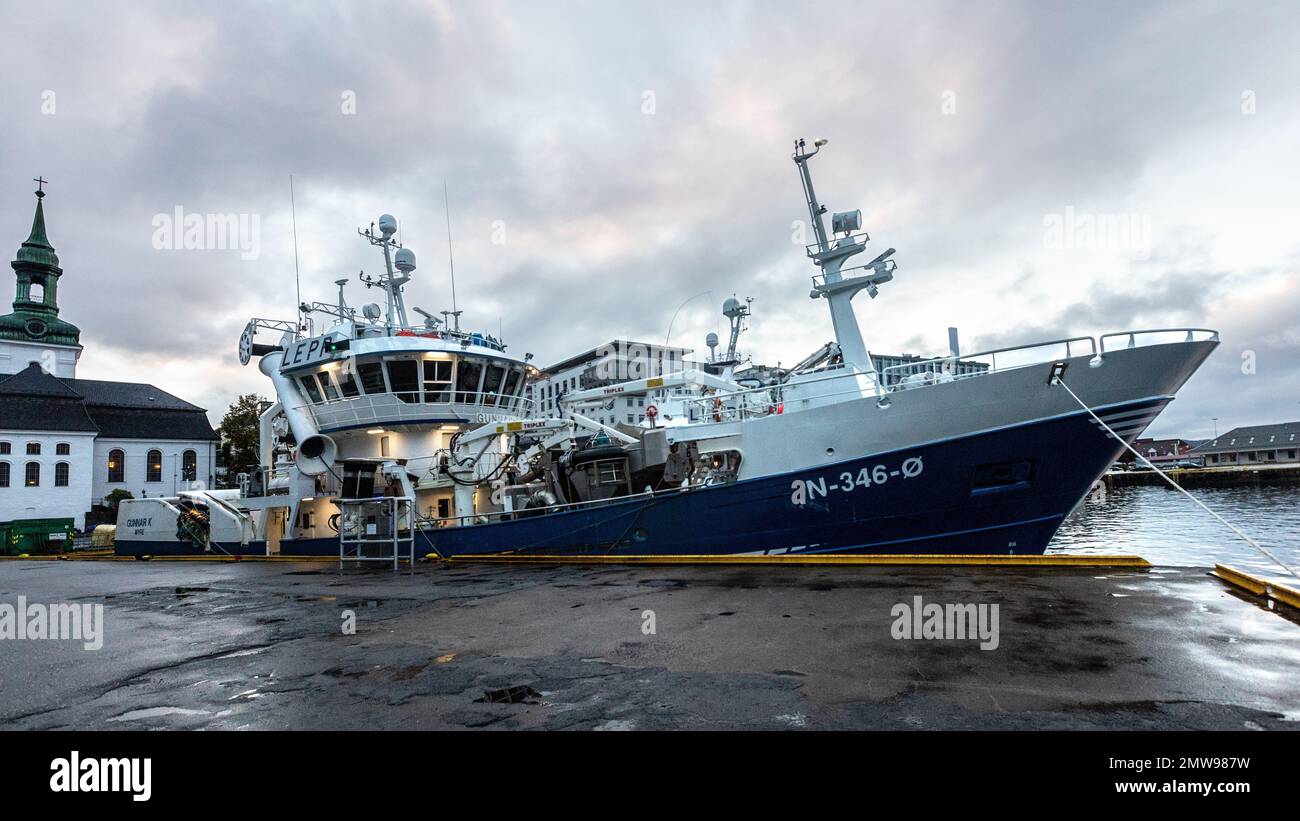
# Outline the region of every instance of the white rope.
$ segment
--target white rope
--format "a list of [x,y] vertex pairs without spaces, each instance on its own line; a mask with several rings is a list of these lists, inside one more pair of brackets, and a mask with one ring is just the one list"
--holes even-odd
[[1251,546],[1272,560],[1293,576],[1300,578],[1300,574],[1275,555],[1191,494],[1118,435],[1080,399],[1059,375],[1054,381],[1063,387],[1088,414],[1105,430],[1123,444],[1125,448],[1158,474],[1173,487],[1224,525],[1230,529]]

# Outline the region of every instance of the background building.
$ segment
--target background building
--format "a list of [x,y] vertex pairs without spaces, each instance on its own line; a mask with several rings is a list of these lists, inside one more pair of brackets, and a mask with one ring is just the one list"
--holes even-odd
[[[534,378],[529,388],[537,413],[545,415],[557,415],[559,398],[570,392],[605,386],[626,381],[671,373],[687,368],[703,367],[686,359],[693,350],[626,340],[612,340],[604,345],[584,351],[541,370]],[[662,401],[672,395],[684,396],[690,393],[689,388],[673,388],[653,392],[648,395],[613,399],[587,414],[594,420],[609,425],[620,423],[634,425],[645,421],[646,405]]]
[[47,236],[43,208],[44,192],[39,190],[32,230],[11,265],[18,277],[13,312],[0,317],[0,521],[40,518],[74,518],[77,527],[84,526],[87,514],[115,489],[135,495],[172,495],[198,481],[212,486],[217,439],[204,410],[149,384],[78,379],[74,376],[82,351],[77,327],[58,317],[57,288],[63,272]]
[[[1139,438],[1132,443],[1132,447],[1157,466],[1188,460],[1200,459],[1191,452],[1197,443],[1179,438],[1169,439]],[[1138,461],[1130,452],[1126,450],[1117,461],[1125,463],[1133,463]]]
[[1204,458],[1206,467],[1230,465],[1252,465],[1300,462],[1300,421],[1277,424],[1236,428],[1193,449],[1191,455],[1198,458]]

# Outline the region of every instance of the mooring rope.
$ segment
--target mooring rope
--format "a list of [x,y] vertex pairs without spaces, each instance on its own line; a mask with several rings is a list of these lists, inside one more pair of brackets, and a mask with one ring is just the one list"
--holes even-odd
[[1085,403],[1080,399],[1061,377],[1057,376],[1054,382],[1065,388],[1070,395],[1097,423],[1122,444],[1125,448],[1158,474],[1173,487],[1232,531],[1251,546],[1272,560],[1293,576],[1300,578],[1300,574],[1281,559],[1265,548],[1240,529],[1229,522],[1190,493],[1117,434]]

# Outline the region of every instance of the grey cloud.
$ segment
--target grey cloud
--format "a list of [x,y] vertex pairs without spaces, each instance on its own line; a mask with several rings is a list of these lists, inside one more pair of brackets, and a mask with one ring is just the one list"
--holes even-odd
[[[411,298],[433,311],[449,305],[441,181],[451,191],[459,301],[468,321],[494,332],[501,316],[510,343],[547,361],[616,336],[661,337],[681,300],[709,288],[678,320],[672,341],[697,348],[717,320],[717,304],[733,292],[757,297],[750,347],[767,359],[792,361],[831,336],[823,305],[806,299],[809,263],[790,239],[791,221],[804,218],[788,141],[825,132],[833,152],[818,160],[819,192],[834,208],[863,207],[878,243],[899,248],[900,279],[860,311],[873,348],[924,351],[944,325],[962,322],[960,293],[1006,278],[1009,331],[973,330],[980,342],[1021,341],[1079,326],[1177,322],[1233,324],[1201,277],[1224,270],[1192,242],[1168,244],[1122,289],[1098,283],[1080,303],[1056,306],[1047,272],[1005,262],[1018,248],[1041,243],[1042,216],[1068,206],[1122,212],[1136,181],[1167,151],[1200,141],[1211,146],[1238,113],[1241,89],[1257,89],[1265,112],[1297,111],[1295,9],[1286,3],[1258,4],[1247,13],[1219,4],[884,4],[822,3],[801,13],[780,2],[711,4],[548,3],[308,4],[279,9],[271,19],[256,5],[26,6],[7,17],[14,32],[0,86],[8,122],[0,137],[0,221],[15,248],[31,219],[26,180],[39,172],[53,180],[49,228],[65,262],[64,315],[82,326],[90,345],[82,367],[94,367],[96,346],[193,359],[211,375],[211,403],[225,403],[215,388],[256,384],[232,362],[235,336],[250,315],[287,315],[295,299],[286,177],[295,174],[304,298],[327,298],[331,280],[377,263],[351,232],[386,210],[397,214],[421,261]],[[192,211],[260,214],[263,254],[250,263],[227,251],[167,252],[150,248],[150,218],[179,204]],[[48,87],[59,91],[59,114],[41,115],[38,94]],[[1253,123],[1263,140],[1276,139],[1278,122],[1264,113]],[[1266,398],[1273,378],[1260,371],[1261,406],[1286,407]],[[357,115],[342,114],[340,94],[356,91]],[[956,92],[957,114],[939,113],[944,90]],[[498,220],[510,239],[502,246],[490,241]],[[655,114],[641,113],[645,91],[654,93]],[[924,296],[952,294],[940,307]],[[1205,195],[1230,202],[1231,190]]]

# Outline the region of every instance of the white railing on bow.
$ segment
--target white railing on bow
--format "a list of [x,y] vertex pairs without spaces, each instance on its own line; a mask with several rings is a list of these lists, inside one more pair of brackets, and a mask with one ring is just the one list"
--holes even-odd
[[[939,357],[887,367],[881,373],[881,383],[890,391],[904,390],[929,384],[964,379],[1081,355],[1095,355],[1098,349],[1096,340],[1089,336],[1079,336],[1023,345],[1006,347],[959,356]],[[920,375],[922,380],[908,379]]]
[[[1219,332],[1213,329],[1195,328],[1169,328],[1162,329],[1136,330],[1104,334],[1100,338],[1100,347],[1103,354],[1108,351],[1107,340],[1123,340],[1125,344],[1111,347],[1110,350],[1139,347],[1143,344],[1161,344],[1171,342],[1219,341]],[[1155,342],[1149,341],[1139,342],[1140,338],[1155,335],[1182,337],[1171,339],[1166,338]]]

